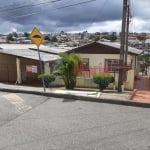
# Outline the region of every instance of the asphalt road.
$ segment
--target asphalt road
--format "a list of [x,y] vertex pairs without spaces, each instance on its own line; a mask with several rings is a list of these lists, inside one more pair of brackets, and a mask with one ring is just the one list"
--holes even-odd
[[78,101],[58,98],[54,98],[34,95],[9,93],[2,93],[1,91],[0,96],[0,150],[150,150],[150,109],[148,108],[131,107],[129,106],[115,105],[91,102]]

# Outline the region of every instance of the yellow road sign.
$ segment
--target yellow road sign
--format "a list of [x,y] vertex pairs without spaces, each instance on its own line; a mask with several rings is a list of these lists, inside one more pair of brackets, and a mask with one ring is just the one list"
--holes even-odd
[[38,48],[44,39],[44,36],[42,34],[38,29],[39,28],[34,27],[30,35],[30,38],[32,42],[33,43],[37,45]]

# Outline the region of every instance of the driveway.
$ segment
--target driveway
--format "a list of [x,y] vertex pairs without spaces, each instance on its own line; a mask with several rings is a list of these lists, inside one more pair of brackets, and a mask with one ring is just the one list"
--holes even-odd
[[150,137],[150,118],[149,120],[150,113],[150,109],[146,108],[142,108],[118,105],[114,105],[94,102],[77,101],[77,100],[39,96],[24,94],[4,93],[0,93],[0,111],[1,112],[0,122],[2,122],[0,126],[0,150],[150,150],[150,145],[149,141]]

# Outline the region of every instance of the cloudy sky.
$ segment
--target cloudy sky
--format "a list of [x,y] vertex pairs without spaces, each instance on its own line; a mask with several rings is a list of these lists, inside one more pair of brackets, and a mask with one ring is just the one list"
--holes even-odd
[[[7,0],[3,1],[1,0],[0,11],[0,33],[6,34],[14,31],[21,32],[31,32],[34,26],[38,27],[42,32],[48,33],[64,31],[67,32],[81,32],[85,31],[92,32],[110,32],[114,31],[116,32],[120,32],[121,28],[122,8],[123,0]],[[130,25],[130,32],[150,32],[150,0],[130,0],[131,6],[131,13],[132,17]]]

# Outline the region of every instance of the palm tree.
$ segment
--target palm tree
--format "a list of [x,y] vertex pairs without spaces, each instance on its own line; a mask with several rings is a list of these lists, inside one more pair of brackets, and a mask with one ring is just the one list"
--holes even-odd
[[65,53],[61,53],[58,55],[62,58],[61,60],[57,66],[57,68],[55,72],[55,74],[60,75],[62,78],[65,84],[66,89],[74,89],[74,88],[76,85],[76,79],[78,72],[78,67],[81,61],[81,57],[77,54],[69,54]]

